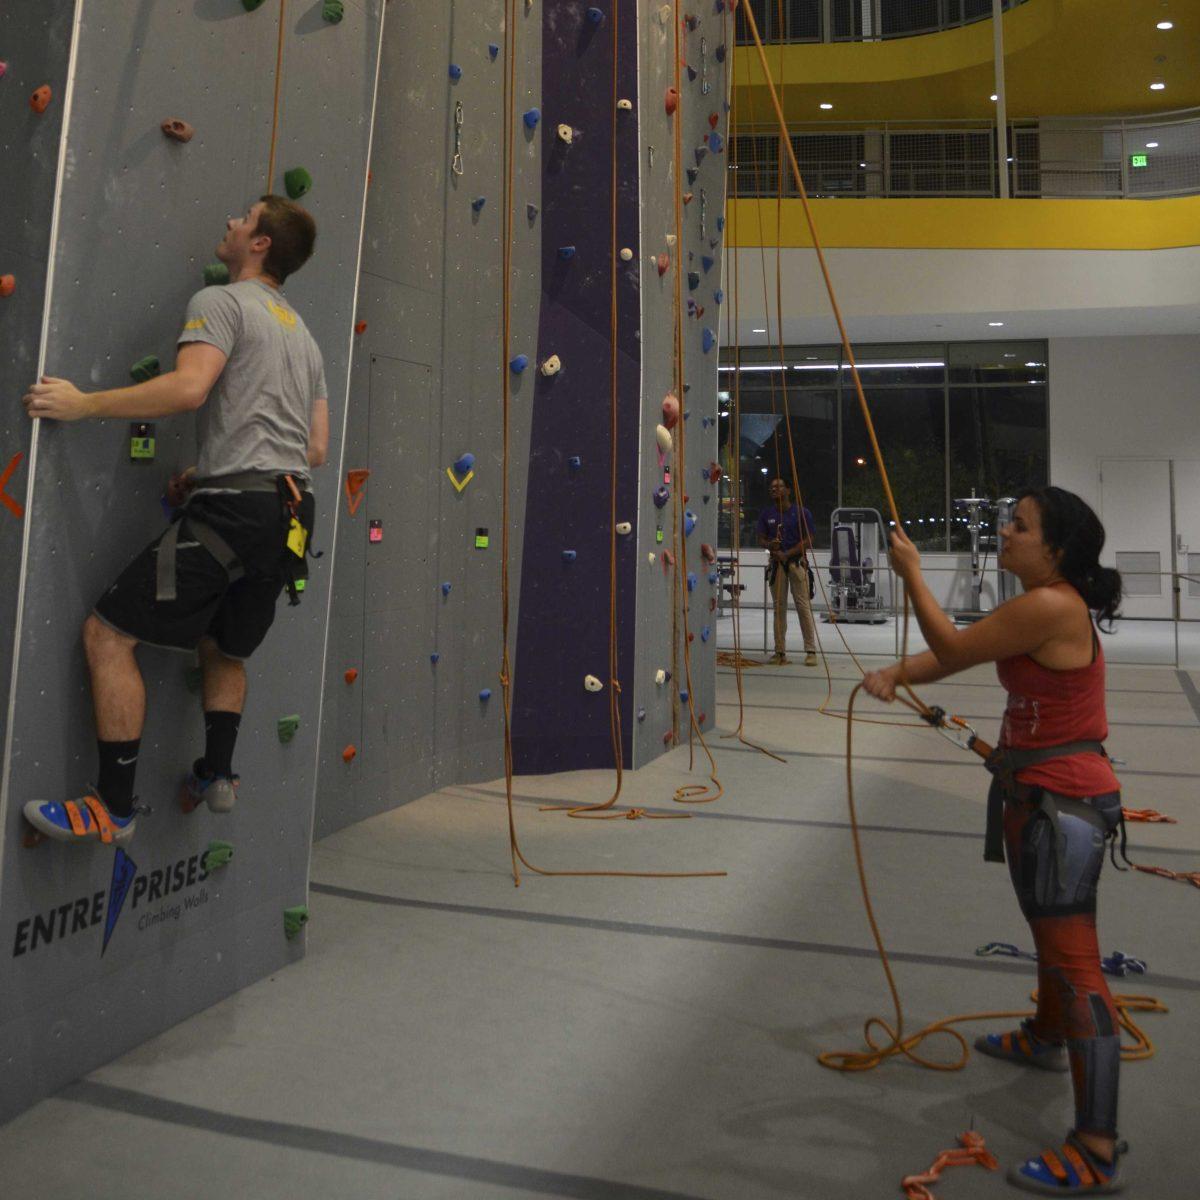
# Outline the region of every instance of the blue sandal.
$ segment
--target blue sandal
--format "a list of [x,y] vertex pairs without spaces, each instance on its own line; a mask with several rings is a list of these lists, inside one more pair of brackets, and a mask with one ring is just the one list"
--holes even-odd
[[1121,1191],[1124,1183],[1119,1177],[1119,1160],[1129,1147],[1123,1142],[1117,1144],[1112,1162],[1106,1162],[1085,1146],[1073,1131],[1058,1150],[1048,1150],[1016,1167],[1010,1169],[1007,1176],[1008,1182],[1025,1191],[1052,1196],[1109,1195]]
[[23,810],[25,818],[38,834],[58,841],[75,842],[98,840],[104,844],[124,845],[131,840],[136,830],[137,807],[126,817],[120,817],[110,812],[97,791],[93,790],[79,799],[62,802],[32,801],[25,804]]

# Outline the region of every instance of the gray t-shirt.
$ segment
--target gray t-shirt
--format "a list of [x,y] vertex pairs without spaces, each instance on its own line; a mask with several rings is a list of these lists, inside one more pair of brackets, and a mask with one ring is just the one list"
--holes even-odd
[[313,401],[328,397],[321,353],[304,323],[281,292],[255,279],[224,286],[209,286],[191,297],[178,343],[205,342],[223,351],[229,359],[197,415],[198,455],[197,472],[202,478],[250,471],[288,473],[306,480],[311,476],[307,458]]

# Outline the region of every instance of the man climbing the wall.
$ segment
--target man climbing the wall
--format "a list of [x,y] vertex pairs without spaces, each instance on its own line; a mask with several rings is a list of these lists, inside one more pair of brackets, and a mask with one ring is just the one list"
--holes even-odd
[[787,664],[786,641],[789,590],[799,616],[804,644],[806,666],[818,666],[815,624],[812,613],[807,556],[813,545],[813,519],[811,511],[792,502],[790,488],[782,478],[774,478],[768,487],[772,503],[761,512],[757,527],[759,544],[770,552],[767,574],[767,585],[772,595],[774,608],[774,662],[778,665]]
[[134,652],[139,643],[200,653],[207,743],[182,786],[185,809],[205,800],[214,813],[233,808],[237,785],[232,758],[246,692],[245,662],[262,641],[273,621],[278,596],[286,584],[294,600],[312,520],[310,470],[327,459],[329,415],[322,357],[313,338],[280,289],[287,278],[302,267],[312,253],[317,231],[311,215],[288,200],[269,194],[253,205],[244,216],[230,218],[216,256],[229,268],[230,285],[207,287],[190,299],[173,370],[131,387],[85,394],[65,379],[45,377],[23,398],[29,417],[65,421],[112,418],[146,421],[196,411],[199,465],[170,480],[167,499],[178,510],[167,532],[143,551],[103,594],[82,628],[98,735],[99,769],[96,784],[77,800],[28,802],[23,812],[35,829],[56,840],[126,844],[135,832],[137,810],[134,782],[145,715],[145,690]]

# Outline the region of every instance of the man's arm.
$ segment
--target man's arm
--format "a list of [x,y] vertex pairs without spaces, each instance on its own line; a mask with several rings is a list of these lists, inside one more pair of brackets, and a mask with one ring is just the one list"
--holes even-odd
[[323,397],[314,401],[310,424],[308,454],[309,467],[318,467],[324,465],[327,460],[329,436],[329,411],[327,399]]
[[196,410],[202,406],[228,360],[226,354],[215,346],[202,342],[189,342],[179,346],[173,371],[132,386],[89,393],[82,392],[67,380],[46,376],[32,387],[23,399],[29,417],[71,421],[82,419],[125,418],[135,420],[151,420]]

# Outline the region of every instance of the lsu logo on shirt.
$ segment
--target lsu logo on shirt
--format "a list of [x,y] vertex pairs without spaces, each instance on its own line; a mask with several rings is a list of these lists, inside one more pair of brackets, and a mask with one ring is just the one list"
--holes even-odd
[[192,319],[186,322],[183,328],[185,332],[190,331],[196,331],[206,328],[206,320],[203,316]]
[[295,327],[297,322],[297,318],[295,314],[288,309],[276,303],[268,298],[265,302],[268,309],[285,328],[291,329]]

